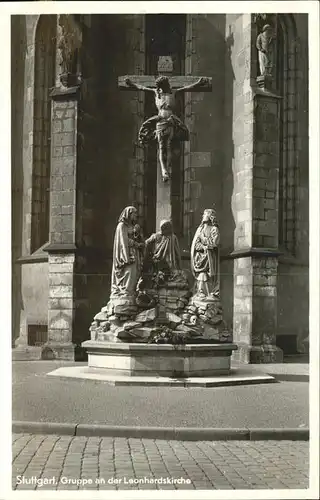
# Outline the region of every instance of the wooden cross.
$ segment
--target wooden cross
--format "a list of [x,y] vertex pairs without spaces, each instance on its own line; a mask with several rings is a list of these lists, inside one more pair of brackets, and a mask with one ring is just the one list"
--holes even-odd
[[[137,90],[126,84],[126,80],[128,79],[135,84],[152,89],[156,89],[156,79],[161,75],[168,77],[171,89],[174,91],[183,87],[193,85],[198,82],[201,77],[202,76],[172,75],[173,64],[170,56],[160,56],[158,63],[158,75],[130,75],[120,76],[118,79],[118,87],[122,90]],[[158,158],[157,173],[157,188],[156,211],[156,229],[159,229],[161,220],[166,219],[172,219],[171,181],[164,183],[162,179],[160,166]],[[197,88],[186,89],[185,92],[194,92],[192,91],[208,92],[212,91],[212,79],[204,76],[206,83]]]

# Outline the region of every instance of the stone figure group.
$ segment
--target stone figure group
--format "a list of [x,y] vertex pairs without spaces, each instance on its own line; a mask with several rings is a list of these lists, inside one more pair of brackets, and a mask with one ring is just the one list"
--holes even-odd
[[[122,212],[119,218],[114,237],[111,288],[111,299],[121,297],[132,298],[136,293],[138,288],[142,289],[148,286],[146,282],[150,281],[150,275],[162,273],[166,280],[176,272],[181,270],[181,259],[178,239],[173,231],[172,223],[169,219],[161,221],[160,230],[144,240],[140,227],[137,223],[137,212],[134,206],[128,206]],[[195,294],[200,298],[212,299],[219,298],[219,251],[220,235],[215,210],[211,209],[206,209],[203,214],[202,220],[195,234],[191,247],[191,268],[195,278]]]
[[134,206],[128,206],[122,212],[119,218],[115,233],[113,249],[113,259],[111,285],[111,299],[122,297],[132,298],[136,293],[138,289],[143,289],[147,287],[151,276],[156,273],[162,273],[167,279],[175,271],[181,269],[181,262],[179,245],[177,237],[173,232],[172,222],[169,220],[163,220],[160,224],[160,231],[153,234],[148,238],[144,240],[140,226],[136,223],[137,219],[137,212]]
[[110,300],[95,317],[90,329],[93,340],[119,342],[164,342],[179,343],[200,341],[225,342],[231,340],[223,319],[220,297],[219,258],[220,233],[215,210],[211,209],[204,210],[201,222],[195,233],[191,247],[191,269],[194,279],[193,287],[187,276],[187,272],[182,267],[178,238],[174,234],[171,220],[161,220],[159,231],[144,239],[141,228],[137,223],[137,210],[132,206],[128,206],[120,214],[114,237]]

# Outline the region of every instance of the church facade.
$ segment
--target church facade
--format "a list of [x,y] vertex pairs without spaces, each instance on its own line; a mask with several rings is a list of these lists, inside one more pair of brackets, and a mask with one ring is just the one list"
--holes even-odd
[[[215,207],[221,235],[220,260],[220,285],[225,320],[239,349],[236,356],[246,363],[280,362],[284,354],[308,351],[309,312],[308,115],[308,16],[304,14],[169,14],[73,15],[12,15],[12,45],[12,261],[13,351],[16,359],[79,359],[82,354],[79,345],[89,337],[89,328],[94,316],[109,300],[113,239],[118,217],[125,206],[132,205],[137,208],[140,223],[147,238],[157,229],[157,160],[154,146],[143,148],[138,142],[138,132],[144,120],[155,113],[153,100],[142,92],[123,91],[118,84],[119,77],[125,75],[157,75],[159,59],[170,61],[172,75],[206,76],[212,80],[212,92],[187,93],[178,101],[179,115],[188,128],[190,137],[176,154],[171,179],[172,223],[180,244],[183,267],[190,270],[190,246],[204,209]],[[271,25],[273,34],[272,70],[266,79],[262,74],[256,40],[266,25]]]

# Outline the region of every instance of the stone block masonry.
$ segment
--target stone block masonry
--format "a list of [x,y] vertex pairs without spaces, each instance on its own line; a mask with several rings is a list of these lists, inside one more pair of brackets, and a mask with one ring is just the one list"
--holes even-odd
[[74,353],[72,342],[72,336],[74,317],[74,286],[73,288],[75,256],[74,253],[53,254],[49,253],[49,290],[48,313],[48,341],[45,348],[50,354],[52,351],[54,359],[73,359]]
[[252,200],[253,220],[252,245],[255,247],[274,248],[278,248],[278,191],[280,154],[279,129],[280,122],[279,113],[280,100],[279,96],[273,95],[266,95],[262,92],[258,92],[254,98],[254,113],[255,117],[254,126],[254,136],[253,173]]
[[256,254],[249,257],[239,257],[234,260],[234,274],[236,278],[234,288],[234,322],[233,327],[234,341],[239,347],[238,351],[234,354],[234,358],[247,363],[255,363],[282,362],[282,351],[276,345],[277,319],[277,270],[278,260],[276,256],[260,256]]
[[77,118],[77,101],[74,96],[68,96],[67,100],[62,94],[53,92],[52,109],[53,120],[52,135],[51,181],[51,207],[50,230],[50,240],[51,244],[73,244],[75,241],[75,220],[76,198],[76,152],[77,140],[76,136]]
[[51,177],[50,186],[51,190],[50,205],[50,236],[49,245],[44,249],[48,252],[49,276],[48,320],[48,340],[43,349],[43,357],[59,359],[74,359],[73,333],[75,310],[75,297],[74,274],[76,258],[75,252],[76,246],[76,185],[77,163],[77,127],[78,105],[78,88],[65,90],[57,88],[51,92],[52,102],[51,160]]
[[[234,181],[233,200],[235,225],[234,240],[234,296],[233,313],[234,341],[240,347],[233,357],[247,363],[276,362],[282,361],[282,351],[276,347],[277,317],[278,209],[279,156],[280,142],[279,136],[280,124],[280,96],[265,92],[252,84],[252,72],[254,65],[252,50],[254,34],[251,15],[244,15],[235,20],[233,53],[238,54],[238,59],[232,60],[236,76],[234,87],[233,132],[234,150]],[[239,22],[243,25],[243,41],[237,36]],[[241,95],[245,96],[241,106]]]

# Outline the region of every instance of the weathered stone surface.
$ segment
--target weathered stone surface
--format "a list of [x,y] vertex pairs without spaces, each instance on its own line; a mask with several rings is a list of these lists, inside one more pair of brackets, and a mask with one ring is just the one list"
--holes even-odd
[[113,316],[109,318],[110,326],[110,330],[111,332],[115,332],[118,328],[122,326],[121,322],[117,317]]
[[104,321],[100,323],[100,327],[104,332],[109,331],[110,327],[111,326],[109,321]]
[[188,308],[188,312],[192,313],[196,313],[197,311],[197,307],[195,306],[189,306]]
[[96,335],[96,340],[100,342],[120,342],[120,341],[115,334],[109,331],[110,332],[102,332],[98,331]]
[[129,322],[125,322],[123,325],[124,330],[130,330],[134,328],[140,327],[142,326],[142,322],[132,321],[127,321]]
[[205,324],[203,337],[209,340],[214,340],[212,339],[219,341],[220,339],[220,333],[219,329]]
[[124,340],[129,340],[135,342],[146,342],[149,338],[154,328],[148,327],[138,327],[140,328],[135,328],[129,331],[122,329],[124,328],[119,328],[119,330],[115,332],[115,333],[119,339]]
[[202,335],[202,329],[199,327],[193,327],[183,324],[181,324],[176,327],[177,332],[178,331],[183,332],[190,335],[191,336],[197,337]]
[[156,318],[156,310],[157,309],[153,308],[148,310],[140,312],[135,318],[135,321],[142,323],[150,322],[155,320]]
[[123,305],[117,304],[119,305],[114,305],[114,314],[120,316],[130,317],[134,315],[136,313],[137,309],[137,307],[132,305]]
[[108,314],[108,315],[112,315],[113,311],[112,303],[109,301],[107,305],[103,307],[102,306],[101,312],[104,312]]
[[174,313],[168,312],[166,315],[167,318],[169,322],[175,324],[173,325],[177,325],[181,323],[182,321],[182,319]]
[[232,343],[233,341],[233,337],[231,332],[225,331],[220,334],[220,342],[228,343]]
[[108,316],[107,313],[100,311],[102,312],[100,312],[94,316],[94,320],[99,321],[106,321],[108,320]]
[[91,327],[90,329],[90,336],[91,340],[97,340],[98,333],[96,328],[92,329]]
[[188,300],[186,299],[180,298],[177,302],[177,307],[182,309],[185,308],[186,304],[187,306]]

